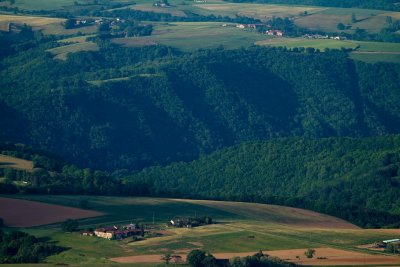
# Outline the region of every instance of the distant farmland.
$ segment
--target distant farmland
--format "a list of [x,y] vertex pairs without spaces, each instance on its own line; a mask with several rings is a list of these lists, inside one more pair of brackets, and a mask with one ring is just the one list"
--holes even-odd
[[43,29],[52,24],[60,24],[65,21],[65,19],[55,18],[42,17],[30,16],[5,15],[4,15],[0,15],[0,27],[5,30],[8,24],[9,23],[13,23],[21,25],[26,24],[33,27],[37,29]]
[[355,51],[351,53],[351,58],[362,61],[372,63],[381,61],[386,62],[400,63],[400,43],[369,42],[361,41],[343,40],[321,39],[292,38],[291,38],[272,38],[256,42],[257,45],[266,46],[280,46],[290,48],[301,47],[305,48],[310,47],[317,49],[323,52],[325,48],[334,49],[339,49],[343,48],[350,49],[355,49]]
[[180,23],[175,23],[155,24],[155,28],[154,33],[150,36],[142,37],[122,38],[114,39],[114,42],[129,47],[162,44],[176,47],[186,51],[209,48],[214,48],[222,45],[224,47],[229,49],[250,46],[256,41],[264,39],[266,37],[254,31],[248,31],[236,28],[234,24],[229,24],[225,27],[221,26],[225,23],[213,22],[182,22]]

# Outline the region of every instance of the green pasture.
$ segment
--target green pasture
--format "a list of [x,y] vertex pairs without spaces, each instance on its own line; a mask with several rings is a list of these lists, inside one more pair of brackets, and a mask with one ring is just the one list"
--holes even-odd
[[56,10],[60,9],[65,6],[73,5],[75,0],[15,0],[15,4],[11,5],[14,7],[17,7],[21,9],[28,10]]
[[363,61],[368,63],[385,62],[400,63],[400,43],[371,42],[344,40],[320,39],[290,38],[269,38],[255,43],[258,45],[265,46],[288,47],[286,48],[304,47],[302,48],[312,47],[323,52],[326,48],[333,49],[339,49],[343,48],[356,50],[350,54],[350,57],[355,60]]
[[225,23],[211,22],[183,22],[181,23],[163,23],[155,24],[155,28],[153,34],[150,36],[140,37],[122,38],[114,39],[115,43],[130,47],[161,44],[179,48],[185,51],[201,49],[214,48],[220,46],[230,49],[244,47],[252,45],[256,41],[261,40],[266,37],[254,31],[235,28],[235,24],[229,24],[225,27],[221,26]]
[[96,43],[92,42],[80,42],[76,43],[75,43],[53,48],[46,51],[49,52],[54,55],[55,58],[58,59],[62,60],[66,60],[68,54],[70,53],[74,53],[82,51],[96,51],[100,50]]
[[289,48],[302,47],[306,48],[311,47],[318,49],[322,51],[327,48],[334,49],[341,49],[342,47],[348,49],[355,49],[358,45],[353,42],[337,40],[327,39],[317,39],[295,38],[272,38],[256,42],[257,45],[268,46],[280,46]]

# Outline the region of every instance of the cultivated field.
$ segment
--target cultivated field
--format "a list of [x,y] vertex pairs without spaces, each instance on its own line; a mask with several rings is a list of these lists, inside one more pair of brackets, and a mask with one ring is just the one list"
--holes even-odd
[[48,204],[37,202],[7,198],[0,198],[0,217],[4,219],[5,225],[12,227],[29,227],[50,224],[62,221],[69,218],[74,219],[79,219],[104,215],[102,213],[94,211],[90,211],[74,208]]
[[32,161],[30,161],[13,157],[5,155],[1,155],[0,153],[0,168],[10,168],[24,170],[30,171],[33,170],[33,165]]
[[61,23],[65,21],[65,19],[55,18],[42,17],[32,16],[25,16],[9,15],[5,15],[1,14],[0,17],[0,29],[4,30],[8,30],[8,24],[10,23],[14,23],[20,25],[26,24],[33,27],[35,30],[44,29],[48,28],[48,27],[56,25],[60,25],[61,27]]
[[[373,265],[377,264],[382,265],[389,265],[400,264],[400,258],[395,256],[373,255],[367,255],[362,253],[350,251],[328,248],[315,248],[315,257],[308,259],[304,254],[307,248],[302,249],[282,250],[263,251],[263,253],[272,256],[301,265],[314,266],[344,266],[354,265],[358,266],[363,265]],[[120,263],[160,263],[164,262],[162,259],[163,254],[156,254],[152,255],[145,255],[111,258],[112,261]],[[214,253],[213,255],[218,259],[231,259],[235,257],[244,257],[253,255],[259,251],[253,251],[251,252],[229,253]],[[185,261],[187,254],[175,254],[180,256]]]
[[[261,249],[272,255],[309,265],[364,265],[363,260],[377,265],[384,264],[400,265],[400,258],[386,257],[380,252],[374,256],[369,250],[358,246],[400,236],[400,229],[365,230],[336,218],[305,210],[271,205],[245,203],[149,198],[96,197],[92,196],[39,196],[20,195],[17,197],[55,204],[60,204],[77,207],[80,200],[87,200],[89,209],[105,213],[104,216],[80,220],[81,229],[103,225],[119,225],[135,221],[151,227],[154,215],[155,227],[162,236],[155,238],[151,238],[132,243],[130,238],[122,241],[110,241],[99,238],[82,236],[77,233],[70,234],[60,233],[57,225],[52,225],[28,229],[29,232],[40,237],[48,237],[62,245],[71,249],[48,258],[49,264],[62,264],[94,266],[115,266],[118,262],[134,262],[131,266],[154,266],[161,263],[160,256],[167,252],[180,255],[184,258],[189,251],[196,248],[206,250],[221,258],[248,255]],[[211,225],[193,228],[165,228],[166,222],[172,218],[191,216],[199,216],[210,215],[216,223]],[[307,248],[316,248],[318,257],[326,257],[326,259],[306,261],[304,253]],[[352,256],[354,262],[349,262]],[[294,256],[300,256],[300,260]],[[124,263],[125,267],[130,263]]]
[[229,49],[250,46],[256,41],[264,39],[266,37],[254,31],[248,31],[236,28],[234,24],[229,24],[225,27],[222,27],[223,23],[209,22],[183,22],[181,23],[163,23],[155,24],[155,28],[153,34],[150,36],[113,39],[115,43],[130,47],[149,45],[155,45],[160,44],[172,46],[188,51],[200,49],[213,48],[217,47],[221,45]]

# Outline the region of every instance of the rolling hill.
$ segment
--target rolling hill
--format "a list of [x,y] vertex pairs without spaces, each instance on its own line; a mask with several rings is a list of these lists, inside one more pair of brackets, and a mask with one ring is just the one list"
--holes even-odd
[[394,136],[361,139],[341,138],[315,139],[292,138],[288,139],[279,139],[263,142],[247,143],[219,151],[189,163],[176,163],[166,167],[155,167],[147,169],[131,177],[130,180],[144,181],[152,186],[153,194],[214,199],[227,199],[282,204],[291,206],[304,207],[340,217],[362,226],[375,227],[398,223],[400,212],[398,208],[400,203],[400,156],[400,140],[398,135]]

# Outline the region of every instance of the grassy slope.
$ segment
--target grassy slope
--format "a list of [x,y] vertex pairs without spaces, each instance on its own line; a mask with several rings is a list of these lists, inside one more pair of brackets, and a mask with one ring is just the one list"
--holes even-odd
[[33,169],[33,165],[31,161],[26,161],[28,160],[21,159],[0,154],[0,168],[12,168],[30,171]]
[[[161,226],[169,218],[177,216],[209,214],[220,223],[209,226],[190,229],[167,229],[171,233],[166,236],[128,244],[127,241],[112,241],[96,238],[84,237],[76,233],[60,233],[57,226],[38,227],[25,230],[40,237],[49,237],[60,245],[71,249],[60,254],[48,258],[48,262],[55,264],[63,263],[82,266],[114,266],[119,265],[110,263],[106,258],[130,255],[153,254],[162,254],[167,251],[174,252],[190,249],[201,248],[211,252],[245,252],[266,249],[270,250],[327,246],[348,249],[359,250],[354,246],[394,237],[393,230],[332,229],[326,229],[280,224],[270,218],[276,217],[285,220],[285,216],[297,216],[293,214],[288,215],[287,208],[275,209],[271,210],[271,206],[265,205],[252,207],[245,203],[236,203],[238,212],[226,212],[232,205],[228,202],[220,202],[215,206],[215,202],[150,198],[87,197],[67,196],[17,196],[22,198],[75,206],[80,198],[88,199],[91,208],[101,211],[109,212],[110,215],[103,218],[103,224],[111,224],[115,221],[124,221],[128,218],[140,218],[145,222],[150,222],[155,211],[157,223]],[[93,225],[94,221],[86,220],[81,221],[82,228]],[[244,209],[248,215],[242,214]],[[311,216],[310,221],[314,220]],[[210,207],[213,203],[214,207]]]
[[58,47],[47,50],[47,52],[49,52],[54,55],[56,59],[66,60],[68,53],[73,53],[81,51],[98,51],[99,49],[98,45],[96,43],[92,42],[77,42],[79,43],[75,43]]

